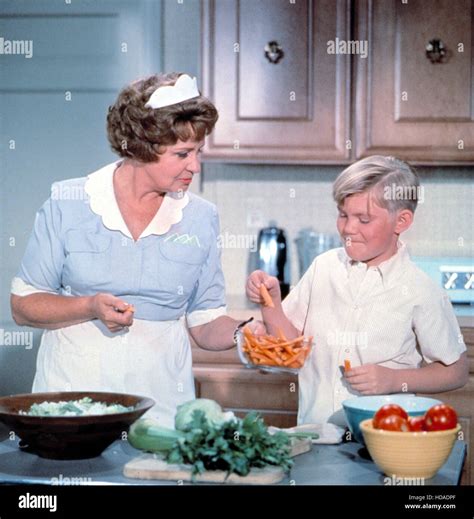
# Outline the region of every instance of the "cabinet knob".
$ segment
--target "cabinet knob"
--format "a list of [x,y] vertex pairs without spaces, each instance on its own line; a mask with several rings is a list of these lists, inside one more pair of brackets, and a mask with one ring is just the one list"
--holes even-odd
[[438,39],[432,39],[426,46],[426,55],[429,60],[434,64],[439,63],[443,63],[447,60],[448,56],[448,52],[442,40]]
[[273,64],[277,64],[284,56],[284,52],[282,48],[277,41],[270,41],[265,45],[264,50],[265,56],[269,61],[269,62]]

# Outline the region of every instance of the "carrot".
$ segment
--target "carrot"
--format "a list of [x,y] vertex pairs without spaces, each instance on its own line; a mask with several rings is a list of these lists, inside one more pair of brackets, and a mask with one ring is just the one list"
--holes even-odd
[[344,362],[344,371],[348,371],[352,369],[351,367],[351,363],[349,359],[345,359]]
[[279,343],[280,346],[290,346],[297,343],[302,341],[304,338],[304,336],[300,336],[290,341],[287,341]]
[[287,360],[284,363],[285,366],[287,366],[292,363],[299,360],[303,352],[299,351]]
[[260,295],[263,300],[263,305],[270,308],[274,308],[274,304],[272,299],[265,285],[261,283],[260,288]]
[[251,362],[257,365],[278,366],[286,366],[300,368],[304,363],[306,358],[310,352],[312,337],[305,339],[303,335],[289,341],[281,333],[279,338],[268,335],[264,335],[254,336],[249,329],[244,329],[244,343],[242,347],[243,351],[247,356]]
[[275,361],[276,364],[276,360],[260,353],[254,353],[253,356],[255,358],[262,361],[262,364],[269,364],[269,360],[270,361],[270,364],[276,365],[271,361]]

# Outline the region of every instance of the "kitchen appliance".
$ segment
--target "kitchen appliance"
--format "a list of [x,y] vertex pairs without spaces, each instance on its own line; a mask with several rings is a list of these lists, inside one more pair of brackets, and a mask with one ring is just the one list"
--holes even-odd
[[330,249],[341,246],[339,235],[335,234],[316,232],[312,227],[301,229],[295,241],[297,245],[299,263],[300,277],[304,274],[311,264],[316,256]]
[[285,234],[283,230],[278,228],[274,225],[270,225],[269,227],[261,229],[258,236],[257,249],[258,256],[257,263],[257,268],[273,276],[277,277],[280,283],[280,287],[282,298],[286,297],[289,291],[289,284],[286,278],[287,248],[287,243]]
[[[474,264],[474,258],[464,257],[411,257],[416,265],[433,279],[438,286],[445,289],[452,303],[463,303],[467,305],[474,305]],[[471,308],[474,312],[474,306]]]

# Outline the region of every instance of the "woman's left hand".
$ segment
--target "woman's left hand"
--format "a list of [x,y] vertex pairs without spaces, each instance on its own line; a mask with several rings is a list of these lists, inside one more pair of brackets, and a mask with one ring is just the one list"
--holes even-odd
[[393,392],[394,380],[394,371],[395,370],[374,364],[367,364],[355,367],[344,373],[345,378],[353,390],[357,391],[363,395],[368,395],[385,394]]

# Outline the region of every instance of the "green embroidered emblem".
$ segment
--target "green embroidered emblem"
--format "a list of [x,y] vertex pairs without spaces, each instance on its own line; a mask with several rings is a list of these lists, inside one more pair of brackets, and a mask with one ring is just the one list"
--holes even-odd
[[184,234],[173,233],[165,239],[165,242],[172,241],[170,242],[186,245],[196,246],[200,248],[200,243],[198,237],[195,235],[190,235],[186,233]]

